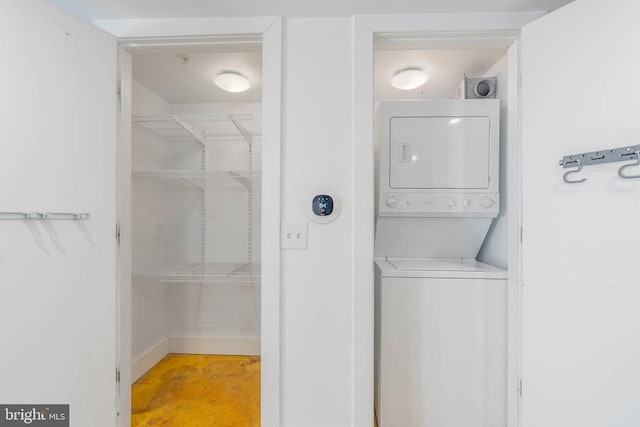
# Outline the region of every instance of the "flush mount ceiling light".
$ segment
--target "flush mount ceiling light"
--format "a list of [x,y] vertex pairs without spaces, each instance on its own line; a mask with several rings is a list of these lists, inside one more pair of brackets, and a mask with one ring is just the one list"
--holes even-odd
[[244,76],[236,72],[226,71],[217,75],[214,80],[215,84],[222,89],[229,92],[236,93],[243,92],[247,90],[251,87],[251,82]]
[[405,90],[409,90],[417,88],[421,86],[426,83],[429,77],[427,73],[421,69],[415,68],[408,68],[402,70],[398,72],[392,77],[390,82],[392,86],[398,89]]

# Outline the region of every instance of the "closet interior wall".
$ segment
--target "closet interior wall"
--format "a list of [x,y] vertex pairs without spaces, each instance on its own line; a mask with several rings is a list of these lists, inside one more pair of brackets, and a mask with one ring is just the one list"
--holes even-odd
[[167,353],[237,354],[260,355],[260,222],[261,201],[260,180],[261,148],[259,103],[192,103],[170,104],[135,78],[133,83],[132,146],[132,267],[132,353],[134,381]]
[[508,54],[505,54],[484,73],[484,77],[497,77],[496,96],[500,101],[500,171],[499,175],[500,183],[499,187],[500,197],[500,212],[498,216],[493,222],[477,257],[479,261],[508,270],[508,223],[509,209],[508,172],[509,168],[507,162],[510,149],[508,142],[509,107],[508,74]]
[[[132,264],[134,271],[146,271],[161,263],[168,263],[168,253],[174,246],[164,245],[162,235],[170,217],[169,210],[173,207],[168,202],[175,190],[158,181],[132,179],[132,188]],[[150,280],[134,277],[132,281],[132,358],[134,362],[140,359],[157,347],[168,347],[167,285]],[[137,170],[166,170],[172,157],[170,150],[173,146],[166,144],[160,135],[144,127],[133,125],[132,130],[132,169]],[[170,114],[170,105],[146,87],[134,80],[132,88],[132,111],[134,116],[153,114]]]

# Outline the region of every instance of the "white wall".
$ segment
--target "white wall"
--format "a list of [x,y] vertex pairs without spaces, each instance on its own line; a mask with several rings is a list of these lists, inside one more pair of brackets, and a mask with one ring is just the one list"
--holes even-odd
[[[133,315],[132,330],[134,374],[141,374],[167,352],[234,354],[259,354],[260,328],[260,285],[252,283],[177,283],[167,284],[138,279],[133,282]],[[201,214],[202,190],[194,186],[163,182],[149,179],[133,179],[132,209],[133,225],[133,262],[134,274],[165,264],[193,264],[201,261]],[[221,180],[209,183],[207,188],[206,263],[247,263],[247,190],[234,180]],[[139,124],[133,124],[133,170],[201,170],[202,144],[190,138],[182,141],[167,139]],[[259,104],[189,104],[171,105],[147,87],[134,80],[133,91],[133,115],[159,115],[177,112],[184,115],[217,112],[234,113],[259,111]],[[218,139],[207,144],[207,168],[211,170],[246,170],[248,166],[248,145],[245,139],[233,137]],[[253,256],[259,263],[260,249],[260,181],[255,187]],[[252,155],[255,170],[260,170],[260,131],[254,142],[256,156]],[[222,123],[232,135],[237,135],[237,129],[231,124]]]
[[[211,262],[221,262],[240,263],[247,262],[248,256],[247,251],[248,219],[246,214],[247,208],[247,193],[237,181],[230,179],[208,184],[207,197],[210,202],[207,227],[207,259]],[[216,103],[170,104],[171,113],[179,115],[204,114],[235,114],[243,116],[249,112],[255,118],[238,121],[253,135],[252,158],[253,171],[261,174],[262,162],[261,103],[219,102]],[[229,133],[230,138],[218,138],[207,145],[207,168],[211,170],[248,170],[248,144],[233,125],[229,122],[222,124],[221,134]],[[261,181],[259,177],[253,184],[253,223],[252,258],[259,262],[261,254]],[[200,169],[200,146],[195,159],[190,155],[187,162],[180,163],[176,158],[173,167],[177,169]]]
[[502,57],[483,75],[497,78],[497,89],[496,94],[500,102],[500,171],[499,176],[500,184],[499,188],[500,196],[500,214],[493,222],[478,254],[477,259],[488,264],[507,269],[507,251],[508,243],[507,228],[509,191],[517,191],[517,186],[511,185],[507,182],[508,173],[508,167],[507,163],[509,147],[508,120],[509,101],[508,55]]
[[[148,179],[134,179],[132,183],[131,213],[132,217],[132,266],[134,274],[140,274],[167,261],[169,248],[163,236],[167,219],[165,206],[170,195],[164,183]],[[139,280],[132,280],[132,359],[134,363],[134,380],[146,369],[162,355],[162,351],[156,350],[157,355],[147,362],[141,362],[146,355],[159,347],[166,348],[168,329],[167,298],[167,285]],[[141,125],[134,123],[132,127],[132,170],[162,170],[168,168],[168,154],[166,143],[162,137]],[[137,81],[133,79],[132,92],[132,115],[150,115],[167,114],[170,106],[155,93]]]
[[[16,345],[2,350],[0,378],[13,386],[0,391],[4,403],[40,402],[71,404],[72,426],[113,426],[116,421],[116,306],[115,187],[117,99],[116,95],[117,47],[114,38],[40,0],[29,1],[3,0],[0,4],[0,29],[4,42],[0,43],[0,72],[4,96],[0,102],[5,138],[0,146],[2,210],[67,210],[88,211],[93,215],[90,222],[46,222],[0,221],[0,285],[3,325],[13,325],[4,336]],[[198,20],[194,28],[191,20],[180,20],[178,25],[185,34],[218,32],[264,34],[270,58],[264,61],[265,80],[274,83],[264,90],[269,125],[265,127],[265,143],[272,147],[267,177],[270,200],[279,201],[279,184],[280,109],[280,20],[272,18]],[[278,420],[279,414],[269,402],[279,403],[279,329],[275,327],[268,330],[265,341],[270,350],[262,363],[271,367],[262,383],[266,420]],[[271,301],[263,316],[272,325],[279,326],[279,253],[271,251],[266,275]],[[278,239],[279,203],[264,220],[271,243]],[[130,377],[125,366],[123,379]],[[166,20],[159,26],[166,30]]]
[[351,251],[352,172],[352,70],[353,64],[352,19],[290,19],[285,22],[284,76],[283,207],[283,221],[306,221],[313,194],[324,193],[341,197],[343,210],[336,220],[328,224],[308,223],[308,250],[285,250],[282,255],[283,329],[284,403],[283,426],[351,426],[353,413],[352,370],[353,341],[352,336],[352,271],[353,255]]
[[[373,213],[373,180],[371,143],[373,83],[372,32],[413,30],[417,32],[457,30],[464,31],[503,30],[512,36],[521,25],[536,18],[537,14],[481,16],[452,14],[443,16],[433,15],[389,17],[366,17],[363,22],[338,19],[296,19],[287,21],[285,35],[284,100],[285,134],[283,160],[283,221],[304,220],[308,194],[305,190],[324,180],[326,187],[342,190],[343,208],[362,214],[351,225],[339,222],[345,215],[329,226],[310,225],[308,251],[283,251],[283,352],[284,421],[286,426],[339,426],[346,425],[369,426],[372,384],[363,379],[373,368],[361,370],[360,366],[370,367],[372,363],[369,347],[372,343],[373,300],[372,285],[362,285],[361,279],[374,276],[367,269],[371,264],[362,261],[363,255],[372,259],[366,243],[370,236],[358,224]],[[332,273],[327,281],[321,275],[325,271]],[[328,175],[322,167],[325,163],[330,165]],[[362,135],[369,135],[369,140],[362,142]],[[345,362],[351,357],[351,368]],[[372,252],[372,238],[369,245]]]
[[4,0],[0,2],[0,121],[2,136],[0,143],[0,211],[88,212],[92,219],[82,221],[64,220],[38,221],[0,220],[0,325],[2,340],[0,355],[0,400],[3,404],[70,404],[70,426],[114,426],[116,419],[116,243],[115,239],[116,207],[115,186],[117,98],[116,94],[117,48],[114,38],[43,1]]
[[583,184],[565,184],[561,178],[565,171],[557,162],[565,155],[637,144],[640,127],[637,104],[640,93],[640,57],[638,53],[640,5],[636,0],[601,1],[597,0],[578,0],[522,29],[522,114],[523,280],[523,358],[522,425],[526,427],[603,427],[634,427],[640,425],[640,289],[638,277],[638,245],[640,230],[637,224],[640,210],[640,179],[624,180],[617,176],[617,170],[623,163],[587,166],[579,176],[587,178]]
[[[260,283],[234,283],[176,284],[170,287],[168,305],[170,315],[170,351],[192,353],[197,352],[223,354],[260,354],[260,320],[261,312]],[[205,241],[206,247],[206,262],[244,264],[248,262],[248,194],[246,188],[232,178],[208,183],[206,193],[207,205]],[[207,144],[207,170],[247,170],[249,166],[249,145],[230,122],[222,122],[220,133],[229,137],[221,137]],[[257,134],[252,143],[251,158],[254,171],[261,172],[261,152],[260,103],[196,103],[191,104],[171,104],[171,111],[178,114],[253,113],[257,119],[240,122],[246,129]],[[260,223],[261,215],[260,192],[260,180],[254,182],[252,203],[253,215],[252,260],[260,264]],[[200,210],[190,210],[196,216],[189,223],[189,228],[200,231]],[[200,155],[197,163],[184,166],[189,169],[200,169]],[[200,232],[195,247],[200,249]],[[178,232],[170,241],[181,238]],[[190,262],[199,261],[197,257]]]
[[[361,338],[365,333],[353,337],[354,325],[351,317],[359,299],[354,301],[353,277],[363,277],[362,252],[354,253],[353,214],[356,209],[362,211],[372,197],[352,193],[354,172],[369,169],[356,164],[352,141],[354,134],[351,93],[361,78],[370,81],[370,75],[355,75],[353,68],[354,58],[366,61],[368,52],[353,52],[351,19],[291,19],[285,27],[284,97],[285,125],[283,163],[283,219],[296,221],[306,218],[305,210],[314,188],[321,191],[335,191],[343,200],[342,216],[329,225],[309,225],[309,249],[305,251],[284,251],[282,258],[282,348],[284,355],[281,365],[273,356],[269,362],[274,371],[282,367],[283,426],[352,426],[354,400],[362,402],[362,394],[354,396],[353,383],[358,361],[352,359],[370,340]],[[75,397],[81,406],[80,425],[113,425],[109,380],[114,370],[105,371],[101,359],[87,366],[99,367],[90,374],[74,365],[72,370],[57,370],[58,376],[43,387],[41,377],[34,376],[22,389],[12,390],[12,399],[28,400],[36,389],[43,398],[59,396],[60,384],[68,384],[68,377],[76,380],[67,392],[91,389],[82,397]],[[444,16],[370,17],[368,24],[376,31],[462,30],[513,27],[511,18],[503,15],[495,19],[465,15],[460,18],[453,14]],[[17,19],[13,26],[3,24],[0,29],[7,30],[4,40],[13,40],[23,26],[34,35],[37,46],[49,38],[38,31],[54,22],[59,12],[48,11],[30,26],[33,17]],[[75,335],[69,343],[80,342],[92,351],[97,340],[103,346],[90,354],[98,358],[109,354],[109,338],[96,340],[96,333],[84,335],[86,322],[76,322],[67,325]],[[220,32],[243,32],[234,20],[221,20],[221,27],[204,20],[195,28],[181,20],[177,25],[184,34],[207,33],[213,28]],[[18,68],[11,74],[20,82],[30,68],[15,65],[25,49],[23,38],[20,47],[9,51],[0,66]],[[115,307],[101,307],[88,315],[102,328]],[[10,248],[0,249],[1,261],[16,261],[7,254],[31,254],[31,246],[21,251],[11,243],[17,239],[11,239]],[[110,300],[107,294],[91,292],[80,299],[108,305]],[[82,76],[98,75],[113,68],[95,60],[96,67],[83,71]],[[108,120],[103,115],[90,134],[108,138],[109,132],[96,133]],[[46,101],[56,103],[74,90],[63,92],[63,87]],[[93,64],[85,60],[97,51],[93,48],[79,54],[87,68]],[[112,238],[113,222],[106,218],[103,232]],[[28,112],[34,103],[24,103],[18,111],[13,104],[6,110]],[[103,293],[110,290],[106,272],[100,289]],[[269,331],[270,347],[275,347],[277,333]],[[49,361],[36,360],[45,368],[60,366]],[[11,361],[20,360],[21,354],[3,353]],[[51,81],[51,66],[46,66],[47,75],[39,81]],[[361,307],[361,320],[367,318],[368,306]],[[28,161],[31,147],[26,145],[23,163]],[[356,272],[351,267],[357,257],[360,267]],[[73,161],[69,163],[70,171],[82,163]],[[104,84],[104,90],[114,97],[109,84]],[[6,312],[15,323],[15,310]],[[51,265],[45,257],[38,267]],[[359,294],[369,297],[370,291],[360,289]],[[398,23],[409,20],[411,25],[398,27]],[[278,98],[279,91],[269,93],[273,99]],[[69,357],[70,351],[60,352],[61,357]],[[4,180],[7,186],[18,179]],[[34,91],[34,100],[38,100],[39,91]],[[9,86],[13,81],[7,78],[4,83]],[[357,206],[349,201],[361,199]],[[278,133],[270,122],[272,134]],[[360,122],[368,123],[359,113]],[[52,63],[65,64],[57,58]],[[94,191],[89,198],[101,195]],[[329,271],[328,279],[320,275]],[[12,0],[11,5],[24,3]],[[141,24],[143,34],[148,28]],[[277,267],[270,266],[272,275]],[[30,176],[26,171],[18,176]],[[23,119],[18,124],[29,124]],[[274,307],[280,301],[272,300]]]

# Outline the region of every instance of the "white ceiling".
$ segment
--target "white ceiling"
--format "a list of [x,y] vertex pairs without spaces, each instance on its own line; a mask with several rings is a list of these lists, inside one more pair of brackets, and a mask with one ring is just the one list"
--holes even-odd
[[[133,51],[133,74],[136,79],[170,103],[245,102],[260,102],[262,87],[261,83],[262,79],[261,65],[262,59],[261,51],[259,45],[249,49],[245,47],[229,52],[227,47],[221,51],[217,49],[206,51],[202,48],[156,48],[144,50]],[[229,93],[217,87],[213,82],[214,77],[224,71],[235,71],[247,77],[253,85],[248,91],[240,93]],[[189,58],[186,62],[181,57]]]
[[[376,100],[387,99],[452,99],[465,75],[470,76],[481,76],[506,53],[506,49],[432,49],[430,50],[378,50],[375,54],[375,70],[374,83]],[[392,76],[403,68],[421,68],[429,74],[429,80],[422,86],[413,90],[400,90],[393,87],[389,83]]]
[[[293,17],[320,17],[386,14],[551,11],[567,4],[573,0],[312,0],[80,0],[48,0],[53,3],[89,21],[98,19],[204,17],[278,16]],[[259,102],[261,89],[261,56],[259,47],[208,51],[199,48],[176,48],[139,50],[135,52],[134,76],[170,103],[204,102]],[[417,97],[444,98],[453,96],[456,86],[465,75],[480,75],[504,54],[504,49],[495,48],[469,49],[469,46],[432,49],[396,46],[392,48],[378,46],[376,54],[375,94],[377,99]],[[426,85],[414,91],[399,91],[388,84],[390,78],[397,70],[411,66],[424,68],[432,75]],[[224,70],[233,70],[245,75],[252,81],[253,88],[242,94],[229,94],[212,85],[213,76]],[[191,58],[186,66],[177,56],[186,54]]]
[[[134,51],[133,72],[136,79],[170,103],[245,102],[261,102],[261,53],[258,48],[240,49],[236,52],[216,51],[203,52],[202,48],[189,49],[185,48],[155,48],[146,50],[140,49]],[[453,98],[457,88],[464,76],[479,76],[483,74],[507,52],[505,48],[470,47],[462,48],[458,46],[454,48],[402,49],[377,49],[375,53],[375,68],[374,91],[376,99],[404,99],[408,98],[441,99]],[[404,91],[392,87],[389,82],[392,76],[400,69],[416,67],[427,71],[430,77],[426,84],[414,90]],[[247,76],[252,83],[252,88],[245,93],[228,93],[216,87],[213,83],[213,77],[223,71],[235,71]],[[189,59],[185,64],[181,57],[186,55]]]
[[49,0],[49,1],[90,21],[96,19],[199,17],[281,16],[290,17],[350,16],[355,15],[378,14],[443,13],[472,12],[507,12],[530,11],[553,11],[573,0],[179,0]]

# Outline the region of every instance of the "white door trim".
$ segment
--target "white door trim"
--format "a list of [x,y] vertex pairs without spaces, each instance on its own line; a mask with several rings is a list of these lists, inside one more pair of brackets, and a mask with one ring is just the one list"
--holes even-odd
[[507,154],[507,188],[515,188],[509,192],[508,205],[507,245],[508,255],[507,332],[507,426],[512,427],[520,426],[521,389],[522,367],[522,323],[521,319],[522,307],[521,291],[522,281],[522,246],[521,237],[522,215],[521,192],[521,143],[520,72],[520,43],[518,37],[509,48],[508,53],[508,125],[507,123],[509,147]]
[[374,195],[373,164],[373,81],[374,65],[373,58],[374,40],[382,39],[386,41],[420,39],[441,40],[476,40],[514,43],[508,52],[509,74],[509,138],[513,149],[508,156],[509,169],[507,173],[510,188],[516,188],[511,194],[509,206],[508,245],[511,254],[508,261],[509,279],[508,313],[510,326],[508,333],[508,383],[507,422],[509,427],[518,427],[520,398],[518,394],[521,371],[520,335],[521,331],[520,316],[521,307],[520,294],[521,247],[520,236],[520,149],[519,126],[520,122],[519,95],[519,58],[517,41],[521,27],[544,14],[537,12],[522,13],[398,15],[394,16],[366,16],[356,17],[354,27],[354,151],[354,182],[353,194],[359,196],[354,202],[354,215],[359,215],[360,221],[354,223],[354,248],[359,256],[355,257],[354,274],[355,291],[354,300],[354,418],[356,427],[370,427],[367,414],[373,412],[373,292],[372,259],[367,263],[359,258],[364,254],[373,253],[373,242],[365,237],[373,234],[373,222],[363,221],[363,218],[373,218]]
[[160,19],[106,19],[94,20],[93,24],[120,39],[137,38],[170,38],[185,37],[218,36],[236,35],[240,36],[251,34],[265,35],[273,25],[281,26],[281,19],[277,17],[248,17],[246,18],[182,18]]
[[[266,17],[262,18],[240,18],[105,20],[94,21],[95,25],[119,38],[122,43],[125,39],[142,38],[171,39],[182,38],[183,44],[204,37],[257,35],[262,37],[263,55],[263,88],[262,99],[263,119],[262,140],[263,146],[262,189],[262,200],[270,200],[262,209],[262,221],[261,336],[261,410],[262,425],[266,427],[277,427],[281,425],[281,335],[280,312],[281,308],[280,285],[281,266],[279,245],[280,235],[281,189],[281,120],[282,23],[280,18]],[[120,323],[118,332],[121,385],[126,386],[131,383],[131,317],[120,314]],[[120,275],[121,279],[118,284],[119,296],[118,307],[130,309],[130,287],[131,267],[130,262],[119,260]],[[130,198],[118,205],[118,216],[123,230],[130,230]],[[130,183],[130,159],[125,159],[118,164],[118,182]],[[129,414],[131,407],[130,393],[121,393],[119,405],[120,413]],[[131,100],[129,94],[128,99],[123,96],[121,115],[130,112]],[[128,427],[129,416],[122,416],[118,425]],[[122,128],[119,144],[127,144],[125,132]],[[119,66],[130,66],[124,60]],[[127,188],[124,194],[130,194],[131,189]],[[122,116],[123,123],[128,123]]]
[[373,326],[374,314],[373,272],[374,202],[374,185],[373,120],[374,109],[373,88],[373,31],[360,19],[355,17],[353,25],[354,64],[353,79],[353,153],[352,177],[353,211],[352,217],[353,267],[353,340],[354,344],[352,366],[353,373],[354,427],[369,427],[373,425],[373,406],[374,368],[373,354],[374,330]]
[[131,409],[132,347],[131,343],[132,327],[132,294],[131,287],[132,265],[131,224],[131,196],[132,192],[131,177],[132,164],[131,159],[132,71],[132,56],[122,47],[118,47],[118,74],[119,102],[118,132],[116,166],[116,200],[117,230],[113,230],[117,233],[116,284],[116,355],[117,371],[116,375],[117,383],[117,426],[130,426]]

